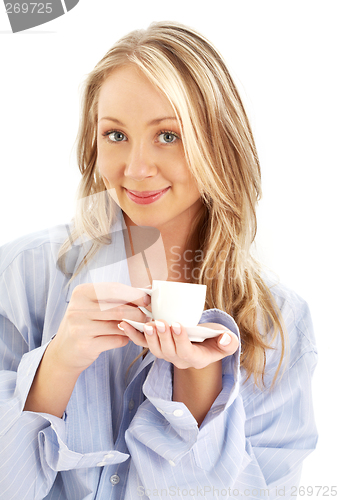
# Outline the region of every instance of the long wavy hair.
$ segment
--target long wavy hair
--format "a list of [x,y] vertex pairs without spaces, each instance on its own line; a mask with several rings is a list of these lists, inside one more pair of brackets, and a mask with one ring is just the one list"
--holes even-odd
[[273,384],[281,367],[286,349],[283,321],[278,307],[268,287],[262,278],[260,267],[251,254],[251,246],[257,230],[256,207],[261,195],[261,177],[259,161],[250,125],[239,94],[221,55],[207,39],[191,28],[174,22],[155,22],[148,29],[134,31],[120,39],[107,53],[88,76],[84,84],[81,122],[79,127],[77,155],[79,168],[82,175],[78,196],[79,202],[72,234],[59,251],[62,258],[77,237],[85,233],[93,243],[87,261],[102,245],[110,242],[108,235],[114,216],[114,210],[107,196],[92,196],[106,189],[97,167],[97,112],[99,92],[103,83],[113,70],[124,65],[136,65],[146,76],[169,100],[180,123],[185,156],[189,167],[197,182],[204,206],[192,229],[198,232],[200,248],[204,256],[194,281],[207,285],[206,309],[218,308],[232,315],[239,327],[242,343],[241,364],[249,378],[252,374],[257,385],[264,381],[266,353],[280,334],[281,346],[281,357],[273,380]]

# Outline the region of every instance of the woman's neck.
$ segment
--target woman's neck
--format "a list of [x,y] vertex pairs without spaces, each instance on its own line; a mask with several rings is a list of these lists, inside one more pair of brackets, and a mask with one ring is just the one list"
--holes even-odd
[[[194,275],[194,259],[199,248],[198,237],[198,231],[191,235],[192,224],[180,225],[174,223],[166,226],[166,228],[158,228],[161,235],[162,244],[165,252],[167,265],[167,281],[191,282],[196,278]],[[136,226],[125,214],[124,216],[126,225],[128,229],[129,240],[128,244],[132,250],[132,255],[134,254],[134,250],[138,245],[133,240],[133,226]],[[154,276],[148,278],[156,279]]]
[[168,281],[192,282],[192,269],[194,266],[194,259],[198,246],[198,237],[195,235],[189,239],[189,233],[183,234],[178,232],[178,234],[173,233],[170,235],[161,233],[166,255],[168,274]]

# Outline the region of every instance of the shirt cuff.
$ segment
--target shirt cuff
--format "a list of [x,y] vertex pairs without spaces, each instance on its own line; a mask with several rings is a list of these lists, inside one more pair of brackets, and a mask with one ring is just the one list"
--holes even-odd
[[3,403],[0,410],[1,428],[0,435],[5,435],[21,416],[31,386],[35,376],[35,374],[40,363],[43,355],[48,345],[48,343],[25,354],[20,362],[17,373],[13,372],[7,372],[7,383],[4,387],[4,392]]
[[[12,440],[12,435],[19,434],[23,425],[27,430],[27,439],[31,440],[29,445],[34,446],[34,440],[38,440],[39,455],[44,470],[47,476],[49,470],[57,471],[100,466],[125,462],[130,455],[112,450],[102,450],[92,453],[80,453],[70,450],[66,443],[66,427],[65,416],[61,419],[51,414],[27,411],[23,411],[29,391],[42,358],[49,342],[25,354],[20,363],[16,374],[16,382],[14,378],[8,386],[8,396],[6,404],[2,406],[3,414],[0,407],[1,427],[0,435],[7,439],[6,435],[8,432],[8,440]],[[10,395],[10,389],[15,381],[16,383],[14,392]]]
[[57,417],[47,414],[40,413],[39,415],[49,421],[51,425],[40,431],[38,435],[39,451],[43,467],[45,468],[46,466],[54,471],[61,471],[84,468],[94,467],[98,467],[120,463],[125,461],[129,458],[129,454],[122,453],[118,451],[110,450],[101,450],[97,452],[83,453],[79,453],[69,449],[62,438],[65,432],[65,422]]

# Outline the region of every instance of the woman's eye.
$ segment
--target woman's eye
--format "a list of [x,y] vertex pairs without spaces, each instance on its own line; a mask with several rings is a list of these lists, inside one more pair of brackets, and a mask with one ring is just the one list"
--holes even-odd
[[125,135],[122,133],[118,131],[114,131],[107,134],[106,134],[110,141],[115,142],[121,142],[126,140],[127,139]]
[[159,141],[162,143],[171,143],[175,142],[178,138],[178,137],[176,134],[168,132],[163,132],[157,137],[159,137]]

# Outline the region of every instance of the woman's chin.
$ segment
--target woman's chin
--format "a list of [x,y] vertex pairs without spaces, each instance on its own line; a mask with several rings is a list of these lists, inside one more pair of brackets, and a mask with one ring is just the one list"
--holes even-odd
[[159,228],[161,224],[158,218],[154,217],[154,215],[148,217],[142,216],[139,214],[128,214],[124,211],[124,219],[127,226],[139,226],[150,227]]

